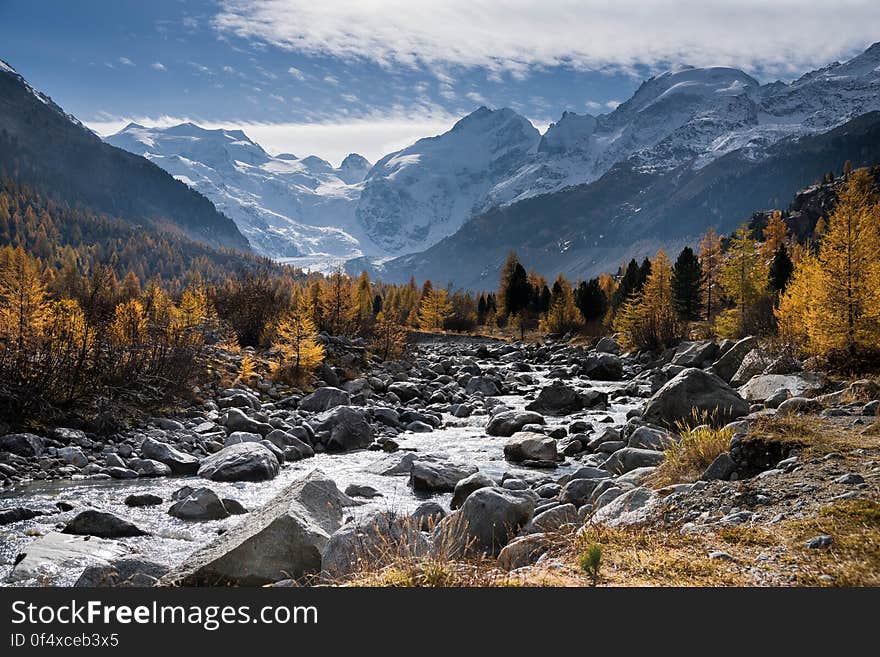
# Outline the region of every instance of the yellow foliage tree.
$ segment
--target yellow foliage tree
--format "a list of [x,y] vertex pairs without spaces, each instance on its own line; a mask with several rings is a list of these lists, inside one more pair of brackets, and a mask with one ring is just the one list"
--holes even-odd
[[750,236],[748,227],[744,224],[738,228],[731,238],[727,255],[721,267],[720,276],[720,283],[727,297],[734,303],[734,307],[723,312],[716,320],[716,332],[722,337],[734,338],[765,329],[768,317],[772,319],[771,309],[772,305],[768,291],[768,267],[757,247],[756,241]]
[[872,189],[873,179],[865,169],[852,172],[840,193],[837,206],[831,215],[817,255],[813,257],[804,257],[795,272],[790,290],[781,299],[777,316],[787,338],[802,346],[807,353],[825,357],[851,358],[856,355],[880,353],[880,266],[877,255],[880,250],[880,204]]
[[394,317],[381,312],[377,315],[371,346],[374,353],[384,360],[396,360],[401,358],[406,354],[408,330],[392,318]]
[[33,355],[41,341],[49,309],[46,289],[39,277],[39,271],[36,263],[20,246],[13,250],[8,250],[4,255],[2,269],[0,273],[0,338],[2,342],[3,360],[6,367],[10,367],[13,375],[28,378],[33,365]]
[[308,299],[302,295],[298,295],[294,303],[294,308],[279,322],[275,332],[275,344],[280,352],[280,359],[273,369],[273,375],[278,379],[300,384],[305,383],[310,373],[324,360],[324,347],[316,341],[317,330],[312,318],[314,311]]
[[418,324],[421,329],[428,331],[435,331],[442,330],[444,322],[452,313],[452,304],[449,298],[448,292],[444,289],[433,289],[423,296],[418,311]]
[[321,283],[319,297],[319,305],[323,328],[333,335],[350,335],[353,331],[355,322],[358,312],[358,307],[350,280],[340,268],[335,271]]
[[760,251],[765,262],[769,263],[773,258],[780,246],[786,245],[788,241],[788,227],[783,219],[781,211],[775,210],[771,215],[766,226],[763,231],[763,236],[764,240]]
[[705,277],[704,293],[707,320],[711,320],[720,302],[721,293],[720,286],[720,279],[722,260],[722,246],[720,237],[711,225],[701,239],[698,257]]
[[651,271],[641,292],[625,303],[619,310],[614,322],[614,329],[623,333],[626,345],[633,348],[642,348],[658,350],[670,345],[679,335],[681,329],[672,296],[672,265],[662,248],[656,255],[651,264]]
[[565,277],[560,274],[557,278],[554,287],[554,294],[549,308],[539,322],[539,328],[545,332],[555,334],[563,334],[578,329],[581,323],[581,316],[575,304],[574,295],[571,285]]

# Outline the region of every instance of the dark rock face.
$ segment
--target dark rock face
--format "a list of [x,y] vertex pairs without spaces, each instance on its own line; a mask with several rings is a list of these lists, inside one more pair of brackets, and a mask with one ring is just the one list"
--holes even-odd
[[69,534],[86,535],[108,538],[131,537],[148,535],[148,532],[143,531],[132,523],[110,513],[90,509],[79,513],[64,528],[63,533]]
[[9,452],[16,455],[26,457],[37,457],[43,454],[45,447],[45,439],[34,434],[28,433],[21,433],[19,434],[10,434],[0,437],[0,452]]

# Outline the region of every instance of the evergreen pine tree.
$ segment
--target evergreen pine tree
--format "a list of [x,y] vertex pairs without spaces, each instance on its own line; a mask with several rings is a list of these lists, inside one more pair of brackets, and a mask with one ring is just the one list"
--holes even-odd
[[768,280],[770,287],[779,294],[785,291],[787,285],[794,271],[794,265],[784,244],[780,244],[774,256],[769,269]]
[[695,321],[700,319],[702,314],[702,302],[705,276],[698,258],[690,247],[684,247],[680,253],[674,266],[671,283],[672,287],[673,303],[680,318],[685,321]]

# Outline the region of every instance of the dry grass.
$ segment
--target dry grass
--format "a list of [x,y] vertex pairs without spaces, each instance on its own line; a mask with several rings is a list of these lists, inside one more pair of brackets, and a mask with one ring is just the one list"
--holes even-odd
[[728,451],[730,440],[733,433],[729,430],[713,428],[705,424],[691,428],[684,428],[680,433],[681,441],[672,443],[664,452],[666,457],[651,477],[649,483],[658,487],[679,483],[696,482],[708,466],[722,453]]

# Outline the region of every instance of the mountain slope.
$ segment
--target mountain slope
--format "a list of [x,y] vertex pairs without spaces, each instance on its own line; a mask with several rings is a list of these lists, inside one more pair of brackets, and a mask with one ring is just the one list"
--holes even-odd
[[[614,271],[622,260],[652,254],[662,245],[671,251],[695,242],[709,224],[726,233],[749,218],[755,208],[780,208],[799,190],[849,159],[856,167],[880,162],[880,112],[870,112],[824,134],[783,140],[768,148],[761,161],[740,150],[729,153],[700,168],[684,165],[662,173],[644,171],[638,157],[619,164],[595,182],[536,197],[491,210],[469,221],[459,232],[422,253],[394,259],[372,270],[374,274],[390,281],[406,281],[410,276],[475,289],[495,287],[501,263],[510,250],[515,250],[526,265],[551,278],[560,271],[573,278],[593,276],[603,271]],[[349,265],[352,272],[370,264],[360,260]]]
[[72,205],[80,205],[136,223],[145,223],[167,232],[177,233],[212,246],[249,250],[249,244],[230,219],[217,211],[211,202],[145,159],[107,144],[60,108],[48,97],[36,91],[12,68],[0,61],[0,169],[10,178],[42,189],[57,199]]
[[275,258],[292,258],[302,256],[333,256],[345,258],[380,253],[368,244],[354,218],[355,207],[360,193],[359,186],[370,166],[366,159],[356,154],[350,154],[336,170],[328,162],[313,156],[300,159],[290,154],[271,156],[239,130],[207,130],[191,123],[166,128],[147,128],[133,123],[108,138],[107,142],[148,159],[213,201],[217,208],[233,219],[256,251]]

